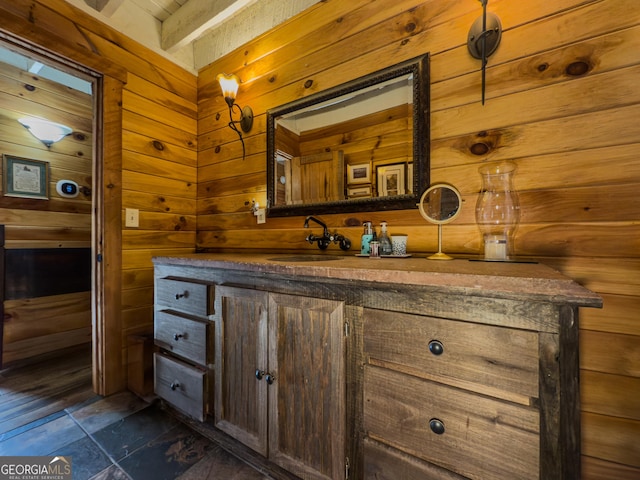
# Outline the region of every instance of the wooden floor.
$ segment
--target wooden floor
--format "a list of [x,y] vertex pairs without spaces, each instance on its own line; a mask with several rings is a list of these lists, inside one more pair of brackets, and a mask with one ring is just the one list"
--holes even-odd
[[185,480],[261,480],[273,478],[252,468],[215,442],[192,429],[158,402],[149,403],[129,392],[123,392],[104,398],[94,394],[91,387],[90,351],[85,349],[38,363],[0,370],[0,465],[6,456],[63,456],[71,459],[74,480],[166,480],[179,478]]

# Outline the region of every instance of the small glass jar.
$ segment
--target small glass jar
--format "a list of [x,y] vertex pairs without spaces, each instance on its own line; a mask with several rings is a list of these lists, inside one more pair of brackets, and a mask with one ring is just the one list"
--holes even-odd
[[502,162],[483,165],[479,168],[479,172],[482,177],[482,187],[476,205],[476,220],[482,235],[482,240],[485,260],[492,261],[507,261],[514,258],[514,236],[520,217],[520,206],[517,193],[513,186],[513,176],[517,166],[511,162]]
[[370,251],[369,258],[381,258],[380,255],[380,243],[376,240],[374,240],[369,243]]

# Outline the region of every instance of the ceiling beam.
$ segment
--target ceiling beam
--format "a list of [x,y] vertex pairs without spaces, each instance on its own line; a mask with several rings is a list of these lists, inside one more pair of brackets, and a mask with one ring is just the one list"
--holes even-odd
[[243,8],[257,0],[190,0],[162,23],[161,42],[161,47],[168,52],[175,51],[196,39],[206,31],[220,24]]
[[85,0],[85,3],[97,11],[110,18],[122,4],[123,4],[124,0]]

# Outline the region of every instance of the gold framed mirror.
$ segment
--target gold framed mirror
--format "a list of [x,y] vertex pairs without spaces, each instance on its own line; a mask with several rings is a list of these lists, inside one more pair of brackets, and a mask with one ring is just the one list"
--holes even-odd
[[419,211],[422,217],[429,222],[438,225],[438,252],[426,258],[433,260],[450,260],[453,258],[442,252],[442,225],[449,223],[455,219],[459,214],[461,210],[462,202],[461,194],[456,188],[451,185],[443,183],[439,183],[431,186],[424,192],[418,204]]

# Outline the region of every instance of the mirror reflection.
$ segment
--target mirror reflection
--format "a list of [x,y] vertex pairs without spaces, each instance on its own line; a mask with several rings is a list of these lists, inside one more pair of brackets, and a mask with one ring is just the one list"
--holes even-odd
[[423,194],[418,205],[420,214],[425,220],[438,225],[438,252],[426,258],[433,260],[450,260],[453,258],[442,251],[442,225],[451,222],[457,217],[460,212],[462,201],[460,193],[455,187],[447,184],[435,184],[426,190]]
[[428,106],[427,55],[384,70],[358,80],[269,111],[268,116],[268,181],[267,190],[269,215],[273,216],[415,208],[418,193],[424,188],[428,174],[428,134],[425,126]]
[[433,223],[447,223],[454,219],[460,208],[460,198],[456,191],[451,186],[435,186],[434,188],[430,188],[426,194],[423,204],[424,209],[429,221]]

